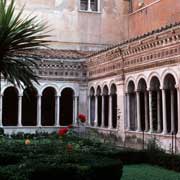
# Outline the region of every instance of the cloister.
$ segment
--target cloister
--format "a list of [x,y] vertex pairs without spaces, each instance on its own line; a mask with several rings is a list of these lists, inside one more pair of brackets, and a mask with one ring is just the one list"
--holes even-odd
[[117,92],[116,94],[117,89],[115,84],[112,84],[109,89],[107,85],[104,85],[102,88],[99,84],[97,87],[98,88],[91,87],[89,91],[89,115],[89,125],[96,127],[106,128],[113,129],[117,128]]
[[19,128],[24,127],[53,127],[66,126],[70,124],[75,124],[76,122],[78,101],[78,94],[75,84],[73,88],[73,86],[64,86],[60,88],[54,85],[44,84],[46,85],[36,87],[34,88],[20,89],[16,87],[10,86],[12,85],[3,86],[1,98],[2,98],[2,102],[1,106],[2,110],[0,115],[1,119],[1,126],[6,127],[15,127]]
[[179,91],[177,78],[175,73],[167,72],[160,78],[159,73],[152,73],[147,77],[141,75],[135,79],[131,77],[127,80],[126,87],[126,114],[127,120],[126,129],[129,131],[133,131],[142,132],[142,131],[151,133],[172,134],[177,134],[178,130],[178,117],[179,97]]

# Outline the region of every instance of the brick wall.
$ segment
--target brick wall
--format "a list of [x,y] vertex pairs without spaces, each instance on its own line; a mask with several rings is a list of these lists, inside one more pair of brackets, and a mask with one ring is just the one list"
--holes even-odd
[[138,35],[141,35],[145,33],[161,27],[166,25],[167,24],[173,23],[177,21],[180,21],[180,1],[178,0],[144,0],[144,5],[140,7],[139,8],[138,3],[142,0],[133,0],[133,9],[132,13],[129,13],[128,24],[128,30],[127,28],[128,34],[128,38],[130,38],[134,37]]

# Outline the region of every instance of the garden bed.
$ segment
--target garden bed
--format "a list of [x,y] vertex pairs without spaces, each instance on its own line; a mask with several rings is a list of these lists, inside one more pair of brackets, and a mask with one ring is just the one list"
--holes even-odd
[[103,144],[86,139],[82,139],[78,136],[74,136],[71,133],[65,136],[49,135],[45,137],[35,136],[31,136],[31,138],[27,139],[27,136],[19,137],[19,135],[9,138],[2,137],[0,143],[0,180],[23,180],[56,179],[86,180],[96,180],[108,178],[108,179],[119,180],[122,174],[122,164],[120,160],[109,157],[104,155],[100,156],[94,152],[99,151],[102,149],[109,151]]

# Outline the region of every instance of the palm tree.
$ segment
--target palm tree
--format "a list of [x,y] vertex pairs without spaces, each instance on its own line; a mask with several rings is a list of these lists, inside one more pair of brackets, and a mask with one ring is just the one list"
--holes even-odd
[[[27,56],[27,57],[22,55],[28,51],[41,46],[46,46],[48,42],[44,39],[49,35],[43,35],[42,32],[47,29],[46,24],[37,20],[36,16],[32,17],[25,17],[22,15],[23,11],[23,8],[18,12],[15,11],[15,4],[14,0],[10,0],[9,4],[6,0],[0,0],[0,76],[0,84],[2,76],[6,80],[17,86],[22,87],[32,87],[34,82],[38,83],[38,78],[33,72],[32,68],[38,68],[37,65],[33,59]],[[1,84],[0,86],[0,93],[1,91]]]

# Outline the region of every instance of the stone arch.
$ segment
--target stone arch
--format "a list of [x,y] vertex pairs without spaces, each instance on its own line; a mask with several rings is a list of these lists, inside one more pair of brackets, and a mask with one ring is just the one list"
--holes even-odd
[[127,98],[128,96],[127,104],[128,113],[127,111],[128,120],[129,125],[128,123],[128,125],[130,130],[135,131],[137,128],[137,118],[136,114],[137,116],[136,101],[135,85],[135,83],[131,78],[128,82],[127,87]]
[[60,88],[59,93],[61,97],[62,92],[65,88],[69,88],[73,90],[74,96],[79,96],[79,92],[78,91],[74,86],[70,85],[64,85],[64,86]]
[[90,111],[89,109],[90,115],[90,122],[91,126],[94,126],[95,124],[95,90],[94,86],[90,86],[92,87],[89,89],[90,105]]
[[97,104],[98,108],[97,106],[97,114],[98,112],[97,117],[97,125],[99,128],[102,124],[102,90],[100,86],[101,85],[98,85],[96,90],[97,100],[98,101]]
[[26,88],[26,90],[25,88],[23,92],[22,103],[22,125],[25,126],[36,126],[37,124],[37,100],[38,92],[36,88]]
[[65,126],[72,124],[73,122],[74,104],[74,97],[75,93],[74,89],[73,89],[70,87],[66,87],[62,89],[60,99],[60,125]]
[[161,85],[162,89],[163,88],[165,77],[169,74],[170,74],[174,77],[175,81],[176,84],[174,85],[178,85],[179,84],[178,77],[178,76],[174,70],[170,69],[165,69],[167,70],[164,70],[161,76],[162,87]]
[[10,84],[9,85],[3,86],[1,90],[1,95],[3,96],[4,95],[4,91],[8,88],[12,87],[16,88],[16,89],[18,93],[19,96],[21,93],[20,89],[17,87]]
[[136,113],[139,113],[140,123],[140,127],[139,127],[140,129],[138,130],[142,131],[140,130],[144,131],[148,131],[149,127],[148,114],[148,97],[147,84],[145,79],[141,76],[137,82],[137,93],[138,97],[136,98],[139,98],[139,112]]
[[42,96],[43,91],[47,88],[51,88],[50,87],[54,89],[55,91],[55,95],[59,95],[59,89],[57,85],[55,84],[47,84],[43,85],[40,89],[39,92]]
[[[134,77],[130,76],[130,78],[129,76],[125,83],[125,91],[128,92],[129,81],[130,83],[132,81],[134,84],[135,85],[135,81]],[[134,87],[135,87],[136,86],[134,86]]]
[[103,110],[104,117],[104,127],[106,127],[107,128],[109,124],[109,92],[110,92],[108,87],[109,86],[105,85],[103,87],[103,98],[104,104],[103,102],[104,106],[104,109],[103,107],[104,111]]
[[112,128],[117,128],[117,88],[115,83],[112,83],[110,87],[110,91],[111,99],[112,102],[109,104],[111,104],[111,108],[112,112],[111,111],[112,115],[111,116],[112,120],[111,118],[112,122]]
[[149,93],[150,101],[149,108],[151,113],[150,114],[150,120],[152,123],[151,131],[159,133],[162,132],[163,126],[162,108],[162,93],[160,87],[161,89],[161,84],[160,79],[156,76],[155,75],[151,77],[149,87]]
[[165,108],[165,113],[166,117],[165,117],[167,125],[167,133],[177,133],[178,127],[178,110],[177,105],[178,107],[177,96],[177,91],[176,87],[177,83],[176,77],[171,73],[166,73],[164,77],[163,78],[163,90],[164,94]]
[[18,89],[16,87],[12,86],[8,86],[3,90],[2,109],[2,120],[3,126],[17,126],[18,124]]
[[41,122],[42,126],[53,126],[55,123],[55,97],[57,93],[56,89],[54,87],[50,86],[45,86],[47,87],[43,88],[41,99]]
[[150,73],[150,74],[147,79],[147,88],[149,91],[150,87],[150,83],[152,78],[155,77],[158,79],[160,83],[160,88],[161,86],[161,80],[160,76],[157,72],[154,72]]

